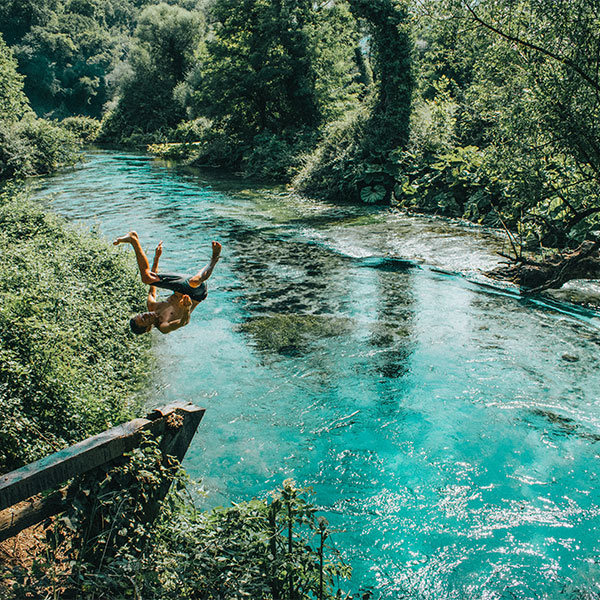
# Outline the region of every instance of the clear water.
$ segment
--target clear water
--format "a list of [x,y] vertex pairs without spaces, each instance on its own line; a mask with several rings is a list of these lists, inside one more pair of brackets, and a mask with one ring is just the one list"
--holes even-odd
[[498,291],[479,285],[477,271],[495,265],[501,242],[488,232],[427,219],[409,219],[386,209],[335,206],[303,201],[281,190],[261,190],[236,181],[212,179],[134,154],[94,152],[82,167],[39,182],[38,194],[54,194],[50,205],[74,221],[96,226],[108,238],[135,228],[149,252],[164,239],[163,270],[193,271],[208,260],[212,238],[223,242],[223,258],[210,282],[208,299],[196,310],[189,326],[166,337],[155,334],[160,366],[154,376],[153,405],[190,400],[208,409],[185,462],[190,474],[203,480],[209,505],[261,496],[289,477],[314,488],[317,504],[339,530],[334,539],[354,568],[353,589],[372,588],[374,598],[598,598],[600,593],[600,328],[597,314],[522,299],[512,290]]

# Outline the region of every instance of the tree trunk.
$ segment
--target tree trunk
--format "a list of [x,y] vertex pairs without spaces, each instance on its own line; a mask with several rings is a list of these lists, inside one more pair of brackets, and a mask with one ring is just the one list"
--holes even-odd
[[527,261],[520,261],[510,265],[499,267],[485,274],[490,277],[497,280],[511,281],[518,284],[528,293],[537,293],[547,289],[558,289],[569,280],[578,279],[591,279],[600,278],[600,255],[598,242],[586,241],[570,254],[557,256],[545,262]]

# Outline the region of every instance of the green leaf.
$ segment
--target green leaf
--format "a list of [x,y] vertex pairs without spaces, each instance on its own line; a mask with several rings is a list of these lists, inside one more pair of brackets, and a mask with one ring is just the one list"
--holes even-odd
[[360,196],[362,201],[367,204],[374,204],[383,201],[386,195],[386,188],[382,185],[376,185],[374,186],[367,186],[361,189]]

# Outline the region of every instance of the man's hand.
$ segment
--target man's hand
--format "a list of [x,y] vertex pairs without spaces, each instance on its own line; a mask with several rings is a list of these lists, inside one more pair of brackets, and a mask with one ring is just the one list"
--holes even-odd
[[192,306],[192,302],[189,296],[190,295],[183,295],[180,302],[182,306],[186,307],[190,307]]
[[155,250],[154,260],[157,261],[159,261],[158,260],[162,254],[163,247],[162,249],[162,247],[163,241],[161,240],[157,246]]

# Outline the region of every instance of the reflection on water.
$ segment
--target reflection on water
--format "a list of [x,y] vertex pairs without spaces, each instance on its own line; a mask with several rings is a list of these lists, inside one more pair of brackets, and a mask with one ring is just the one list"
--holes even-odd
[[97,225],[107,237],[135,228],[148,250],[164,239],[163,269],[190,272],[208,260],[211,238],[223,242],[223,258],[210,282],[208,299],[196,310],[191,325],[166,337],[155,337],[160,366],[155,378],[153,405],[188,399],[209,409],[187,457],[188,471],[203,480],[209,505],[260,496],[290,476],[314,488],[318,504],[339,532],[334,538],[354,567],[354,587],[372,587],[375,598],[593,598],[600,593],[599,493],[600,453],[600,334],[596,314],[519,298],[515,291],[491,289],[468,282],[495,264],[503,242],[489,232],[428,219],[411,219],[374,207],[334,207],[297,198],[279,190],[257,191],[243,183],[205,178],[191,171],[179,171],[141,156],[97,152],[84,167],[43,181],[41,193],[56,192],[52,206],[74,220]]

